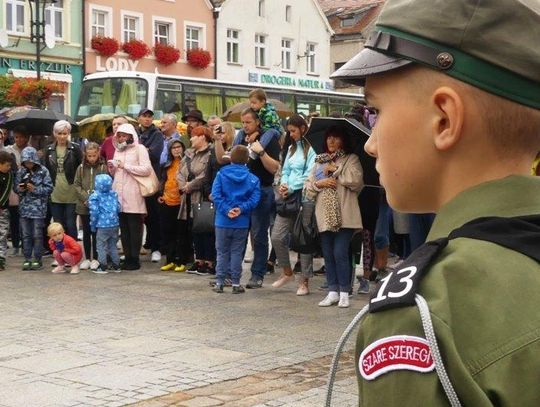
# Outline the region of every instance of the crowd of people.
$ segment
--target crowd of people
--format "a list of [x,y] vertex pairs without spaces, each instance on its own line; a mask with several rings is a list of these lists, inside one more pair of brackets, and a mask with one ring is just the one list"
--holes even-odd
[[[112,121],[111,132],[101,145],[93,142],[74,143],[71,139],[71,125],[63,120],[54,125],[52,142],[40,151],[29,145],[30,136],[23,126],[12,130],[13,144],[5,145],[0,153],[0,264],[4,269],[7,255],[7,236],[11,234],[12,256],[18,256],[22,245],[22,270],[40,270],[43,266],[42,257],[50,252],[54,257],[52,273],[76,273],[87,269],[97,274],[141,269],[141,256],[147,254],[160,270],[217,276],[211,285],[214,292],[221,293],[230,285],[234,294],[246,292],[240,281],[247,244],[251,242],[253,257],[246,289],[262,288],[266,274],[281,268],[281,274],[271,285],[275,290],[295,281],[295,271],[299,273],[297,296],[310,294],[310,279],[314,276],[313,259],[322,256],[324,264],[320,271],[326,273],[326,284],[321,287],[329,292],[318,305],[348,307],[356,276],[359,282],[358,293],[369,294],[369,281],[385,278],[391,235],[401,237],[398,251],[403,258],[410,252],[410,241],[399,227],[400,214],[392,214],[384,198],[384,191],[376,185],[364,185],[363,170],[349,134],[339,125],[329,126],[324,135],[324,151],[317,154],[306,137],[310,118],[295,113],[286,119],[285,127],[262,89],[254,89],[249,96],[250,106],[241,113],[241,129],[237,132],[232,124],[212,115],[206,122],[200,110],[192,110],[180,119],[188,126],[184,136],[177,131],[177,117],[173,114],[164,114],[157,128],[152,110],[146,108],[139,111],[137,128],[124,116],[116,116]],[[297,215],[276,210],[276,201],[299,206],[303,224],[315,219],[319,242],[318,248],[301,252],[294,267],[291,262],[290,237]],[[370,127],[373,122],[373,113],[359,104],[346,115]],[[149,193],[144,189],[155,177],[158,183]]]

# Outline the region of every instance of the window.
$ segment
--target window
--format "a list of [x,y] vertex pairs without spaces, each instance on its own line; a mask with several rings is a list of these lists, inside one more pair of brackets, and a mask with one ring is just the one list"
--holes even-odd
[[285,8],[285,18],[286,22],[291,22],[291,18],[292,8],[290,5],[287,5]]
[[267,67],[266,48],[266,35],[256,34],[255,37],[255,65],[259,67]]
[[265,15],[265,0],[259,0],[258,5],[258,13],[259,17],[264,17]]
[[355,18],[353,17],[346,17],[341,20],[341,27],[350,27],[354,25],[355,23]]
[[227,63],[239,63],[239,30],[227,29]]
[[186,29],[186,48],[184,49],[188,50],[196,48],[202,48],[201,43],[201,28],[197,27],[187,26]]
[[24,8],[25,0],[6,0],[6,27],[7,31],[12,33],[19,34],[23,34],[25,30],[24,23],[25,25],[25,17]]
[[53,29],[55,34],[55,38],[59,39],[63,39],[63,0],[58,0],[57,2],[49,5],[45,10],[45,23],[51,25]]
[[141,27],[142,27],[142,14],[134,13],[122,13],[122,36],[123,42],[127,42],[131,40],[143,38]]
[[316,44],[312,43],[307,43],[306,52],[306,69],[307,73],[316,73]]
[[170,35],[172,30],[171,29],[172,24],[167,22],[159,21],[155,21],[154,26],[154,43],[167,44],[171,43],[171,37]]
[[288,70],[288,71],[292,70],[292,40],[288,39],[282,39],[281,44],[281,62],[282,70]]
[[103,9],[92,9],[91,14],[91,37],[100,36],[110,36],[111,31],[111,25],[110,20],[112,13],[112,9],[110,11]]

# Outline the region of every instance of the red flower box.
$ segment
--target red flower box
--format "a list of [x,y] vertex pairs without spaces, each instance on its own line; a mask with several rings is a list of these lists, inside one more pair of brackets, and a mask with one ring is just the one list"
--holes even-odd
[[64,93],[65,87],[62,82],[48,80],[46,79],[21,78],[14,80],[6,95],[6,99],[15,105],[20,106],[24,105],[39,106],[43,105],[54,93]]
[[140,59],[148,55],[151,51],[149,47],[143,41],[134,39],[127,42],[122,45],[122,50],[129,55],[131,59],[136,60]]
[[109,57],[113,55],[117,52],[119,48],[119,44],[117,40],[113,38],[107,37],[96,36],[91,39],[91,48],[97,51],[100,55]]
[[200,69],[204,69],[210,64],[211,60],[211,56],[209,52],[205,50],[198,48],[194,48],[187,51],[187,60],[189,64],[196,68]]
[[156,43],[154,47],[154,54],[156,58],[157,62],[163,65],[170,65],[177,62],[180,58],[180,50],[176,48],[171,45]]

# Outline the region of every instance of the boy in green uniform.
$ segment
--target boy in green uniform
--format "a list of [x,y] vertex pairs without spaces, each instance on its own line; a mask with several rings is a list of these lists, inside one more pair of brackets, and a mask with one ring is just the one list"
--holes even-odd
[[540,145],[540,2],[536,0],[388,0],[365,49],[331,76],[365,86],[366,101],[379,113],[365,151],[377,158],[377,167],[390,204],[396,210],[414,213],[438,213],[426,243],[398,270],[382,280],[363,313],[356,346],[360,406],[540,406],[540,388],[540,179],[528,175]]

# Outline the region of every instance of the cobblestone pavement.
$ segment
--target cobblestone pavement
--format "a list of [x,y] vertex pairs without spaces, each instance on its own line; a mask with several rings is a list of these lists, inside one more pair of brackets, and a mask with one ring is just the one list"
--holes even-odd
[[[336,343],[343,330],[367,300],[365,296],[353,295],[350,309],[320,308],[316,304],[326,294],[316,289],[323,281],[323,277],[314,277],[311,296],[296,297],[294,283],[275,291],[270,286],[277,276],[268,276],[262,289],[248,290],[244,295],[218,294],[211,292],[206,276],[159,272],[157,265],[144,262],[142,271],[103,275],[89,273],[52,275],[49,268],[50,259],[46,259],[44,271],[20,272],[21,257],[8,258],[8,268],[0,273],[1,298],[0,337],[0,407],[15,406],[122,406],[132,404],[143,406],[315,406],[323,404],[328,365]],[[356,394],[352,357],[349,351],[344,356],[337,382],[334,400],[336,406],[354,406]],[[246,264],[243,280],[250,276]]]

